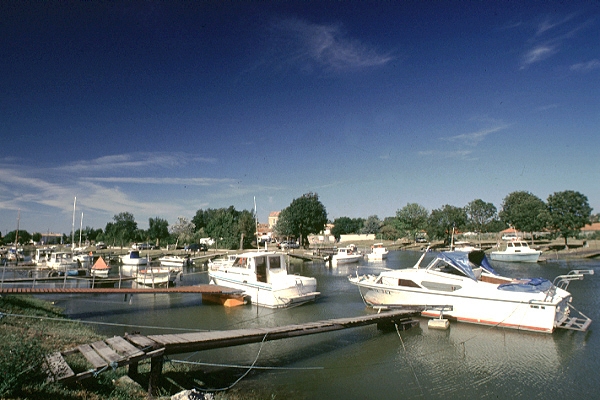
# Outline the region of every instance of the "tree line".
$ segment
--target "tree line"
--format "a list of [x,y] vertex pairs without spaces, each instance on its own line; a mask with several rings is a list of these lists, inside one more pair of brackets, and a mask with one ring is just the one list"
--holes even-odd
[[[397,211],[395,216],[381,220],[375,215],[363,218],[340,217],[329,222],[326,210],[316,193],[307,193],[292,201],[290,205],[282,210],[274,230],[277,237],[298,239],[303,246],[308,246],[308,235],[322,233],[328,222],[334,224],[331,233],[337,240],[344,234],[375,234],[379,239],[392,240],[403,238],[414,240],[425,232],[429,240],[450,240],[453,229],[481,233],[498,232],[510,226],[519,231],[531,233],[547,230],[564,237],[566,246],[568,237],[575,236],[583,226],[591,222],[597,222],[600,214],[593,215],[587,197],[579,192],[568,190],[550,195],[545,202],[531,193],[524,191],[513,192],[504,198],[500,211],[491,203],[478,199],[472,201],[463,207],[448,205],[430,211],[418,203],[409,203]],[[232,206],[226,208],[199,210],[191,220],[181,217],[173,224],[169,225],[168,221],[159,217],[149,218],[148,230],[139,229],[132,213],[124,212],[114,215],[113,220],[107,223],[104,230],[87,227],[74,233],[75,242],[81,237],[84,242],[104,242],[108,245],[126,247],[133,242],[146,242],[157,245],[190,243],[197,242],[202,238],[213,238],[217,247],[226,249],[249,248],[255,246],[257,228],[254,210],[237,210]],[[19,229],[19,243],[24,244],[32,240],[38,242],[42,238],[40,233],[30,234]],[[4,243],[14,243],[16,232],[12,231],[2,239]],[[63,243],[70,243],[71,237],[63,234]]]

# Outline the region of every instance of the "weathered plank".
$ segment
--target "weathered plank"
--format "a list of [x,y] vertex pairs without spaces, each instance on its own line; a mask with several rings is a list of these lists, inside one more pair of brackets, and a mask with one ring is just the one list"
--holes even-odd
[[138,334],[134,334],[132,335],[127,335],[126,338],[128,340],[137,346],[141,348],[154,348],[160,346],[155,341],[145,336]]
[[113,350],[103,341],[98,341],[91,344],[92,348],[103,358],[110,363],[117,362],[123,358]]
[[106,339],[105,342],[115,350],[120,353],[121,353],[123,357],[130,358],[141,356],[145,353],[121,337],[117,336],[111,338]]
[[56,352],[46,356],[46,364],[48,368],[50,375],[50,379],[57,381],[64,380],[74,377],[74,372],[68,365],[60,352]]
[[89,344],[79,345],[78,348],[80,352],[90,363],[94,368],[98,369],[103,367],[107,365],[106,360],[101,357]]

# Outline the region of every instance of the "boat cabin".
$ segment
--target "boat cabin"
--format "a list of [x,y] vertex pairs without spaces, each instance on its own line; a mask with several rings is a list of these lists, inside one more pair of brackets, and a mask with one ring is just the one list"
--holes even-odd
[[272,283],[272,279],[273,275],[283,274],[287,274],[287,270],[284,255],[275,253],[260,253],[259,255],[253,254],[243,254],[237,255],[231,268],[242,269],[241,273],[244,275],[255,275],[256,281],[264,283]]

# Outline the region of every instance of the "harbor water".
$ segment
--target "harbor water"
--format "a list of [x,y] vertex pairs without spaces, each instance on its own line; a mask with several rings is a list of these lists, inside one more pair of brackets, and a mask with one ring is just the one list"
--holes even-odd
[[[550,280],[573,269],[594,269],[596,274],[571,283],[568,289],[573,294],[573,305],[594,321],[587,332],[559,330],[551,335],[453,322],[448,330],[428,329],[427,319],[419,319],[419,325],[407,331],[382,332],[371,326],[182,355],[170,358],[168,362],[196,365],[206,373],[197,379],[198,385],[217,386],[209,379],[211,373],[220,373],[219,387],[228,386],[244,375],[254,362],[254,368],[236,384],[235,390],[266,394],[275,398],[298,399],[340,398],[349,399],[443,399],[478,398],[501,399],[561,399],[588,398],[600,388],[597,377],[600,367],[600,260],[552,261],[530,264],[491,262],[495,269],[503,275],[515,277],[542,277]],[[323,263],[291,260],[290,272],[316,277],[321,297],[315,302],[288,309],[270,309],[249,305],[231,308],[213,305],[203,305],[199,296],[191,294],[121,295],[53,295],[44,297],[63,309],[69,318],[91,322],[100,333],[110,336],[135,331],[145,335],[191,331],[237,329],[248,327],[272,327],[335,318],[359,316],[374,312],[364,306],[356,287],[348,283],[348,275],[371,273],[376,275],[384,268],[407,268],[414,265],[421,253],[394,250],[384,262],[333,266]],[[209,283],[206,268],[202,266],[186,267],[181,284]]]

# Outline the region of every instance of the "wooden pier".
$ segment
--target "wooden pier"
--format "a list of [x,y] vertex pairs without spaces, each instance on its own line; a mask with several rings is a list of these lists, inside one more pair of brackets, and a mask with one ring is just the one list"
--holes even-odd
[[221,295],[237,295],[242,293],[241,290],[210,284],[199,284],[201,285],[166,287],[144,288],[121,287],[123,288],[106,287],[86,288],[75,287],[55,288],[0,288],[0,295],[5,294],[15,295],[18,294],[91,294],[147,294],[170,293],[189,293]]
[[[206,350],[315,334],[375,324],[380,329],[392,329],[396,326],[401,330],[407,329],[418,323],[410,318],[420,315],[420,310],[412,309],[410,310],[394,311],[348,318],[333,319],[273,328],[254,328],[220,331],[213,331],[143,336],[139,334],[117,336],[89,344],[81,345],[71,350],[56,352],[46,356],[46,362],[50,380],[66,382],[80,380],[90,377],[109,367],[113,368],[129,366],[128,374],[134,378],[137,373],[139,360],[151,359],[151,367],[148,390],[151,395],[156,393],[164,360],[164,356]],[[64,358],[75,357],[81,355],[91,367],[76,374]]]

